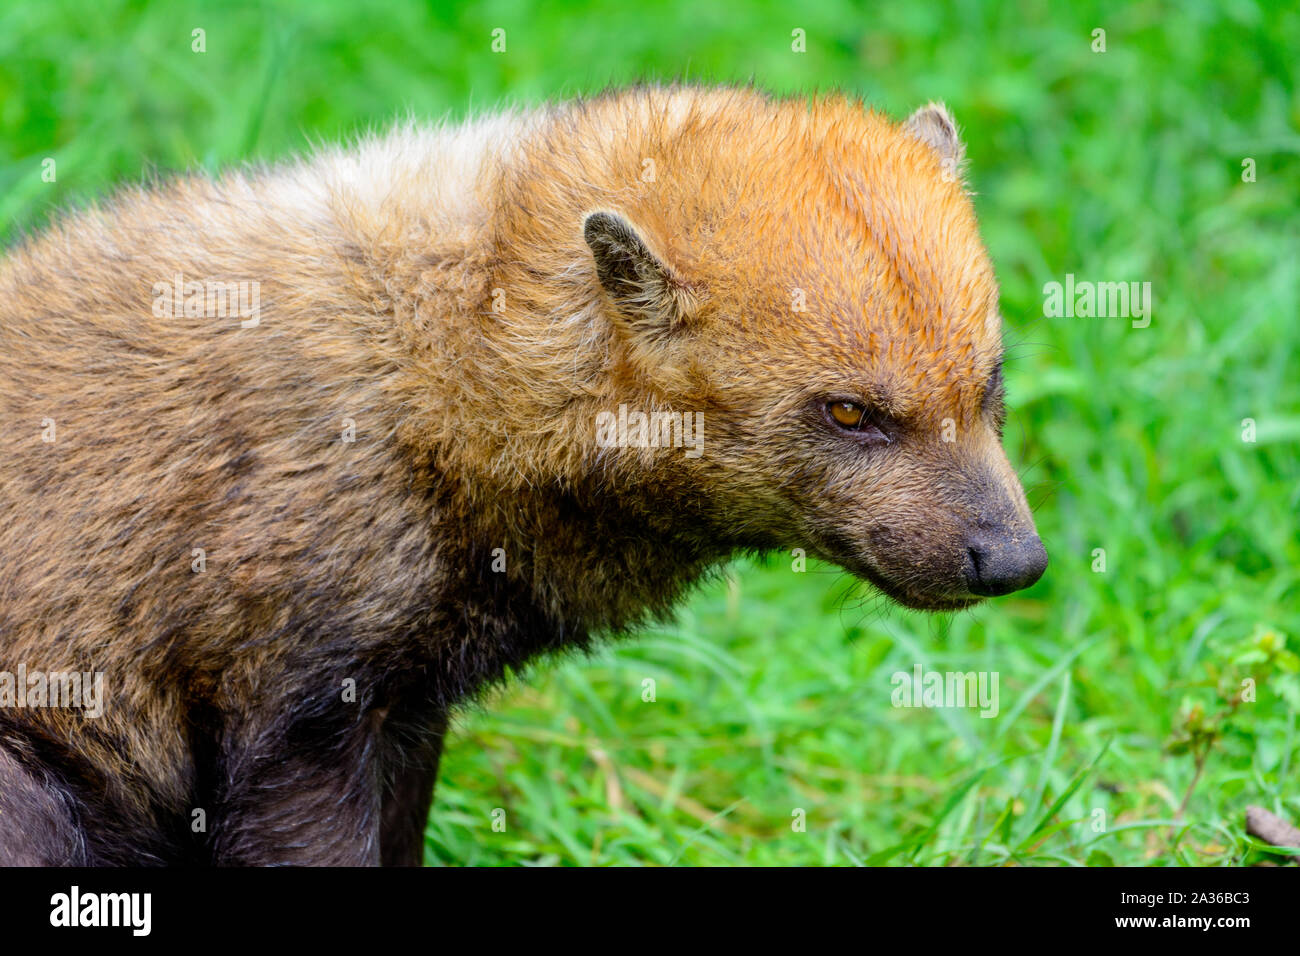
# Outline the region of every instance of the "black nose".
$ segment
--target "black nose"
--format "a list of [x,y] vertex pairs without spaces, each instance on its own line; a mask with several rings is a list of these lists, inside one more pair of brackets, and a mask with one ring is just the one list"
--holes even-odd
[[1040,578],[1048,564],[1048,556],[1040,539],[1031,532],[1022,537],[1009,534],[1000,536],[984,535],[972,539],[967,543],[970,562],[967,575],[969,589],[973,594],[989,597],[1004,595],[1030,586]]

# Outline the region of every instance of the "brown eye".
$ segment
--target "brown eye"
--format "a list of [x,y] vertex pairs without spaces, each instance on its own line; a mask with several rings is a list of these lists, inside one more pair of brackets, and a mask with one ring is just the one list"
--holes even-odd
[[865,415],[865,408],[855,403],[842,401],[829,403],[828,410],[832,418],[840,425],[849,429],[855,429],[860,426]]
[[876,416],[868,411],[866,405],[847,399],[827,401],[823,407],[823,414],[827,423],[844,435],[863,445],[888,445],[892,443],[890,438],[876,422]]

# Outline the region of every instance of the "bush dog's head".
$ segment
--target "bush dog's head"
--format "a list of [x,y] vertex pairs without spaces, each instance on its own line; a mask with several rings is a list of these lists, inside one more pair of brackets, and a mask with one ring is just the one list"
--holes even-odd
[[857,575],[908,607],[949,610],[1026,587],[1039,579],[1047,560],[1018,479],[1001,446],[1003,407],[1001,324],[997,285],[962,178],[963,147],[953,120],[940,104],[923,107],[901,126],[840,97],[812,101],[773,101],[751,92],[674,90],[590,104],[570,125],[594,146],[567,174],[572,188],[557,191],[549,213],[585,198],[570,227],[589,249],[585,274],[599,320],[607,326],[611,364],[661,407],[704,414],[704,443],[698,459],[662,451],[655,460],[687,473],[717,503],[736,545],[757,548],[802,548]]

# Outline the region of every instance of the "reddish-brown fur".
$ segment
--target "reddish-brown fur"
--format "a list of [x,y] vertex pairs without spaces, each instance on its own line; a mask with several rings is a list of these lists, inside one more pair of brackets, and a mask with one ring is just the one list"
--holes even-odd
[[[407,130],[290,167],[179,181],[122,194],[106,207],[72,216],[8,253],[0,275],[0,669],[102,671],[108,700],[99,720],[66,709],[0,707],[0,862],[417,862],[447,709],[513,666],[668,611],[687,585],[737,551],[802,547],[919,608],[970,604],[971,537],[1038,546],[1020,487],[1000,447],[998,291],[959,172],[961,149],[946,113],[931,107],[899,126],[845,98],[777,101],[748,90],[642,89],[504,119],[488,134]],[[154,286],[173,277],[260,281],[261,321],[153,316]],[[705,450],[598,447],[596,415],[619,407],[703,413]],[[829,399],[859,399],[892,440],[876,448],[837,432],[820,414]]]

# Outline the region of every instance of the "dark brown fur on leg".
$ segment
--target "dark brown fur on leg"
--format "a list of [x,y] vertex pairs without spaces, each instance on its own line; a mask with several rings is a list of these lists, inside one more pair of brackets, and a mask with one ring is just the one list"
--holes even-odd
[[442,716],[428,731],[420,746],[411,751],[402,753],[396,758],[385,785],[382,808],[381,842],[381,860],[383,866],[420,866],[423,862],[424,832],[430,809],[447,722]]
[[84,865],[86,861],[82,831],[76,820],[72,802],[60,787],[27,771],[4,747],[0,745],[0,866]]
[[[218,799],[212,835],[212,860],[216,865],[241,866],[308,865],[356,866],[375,865],[380,862],[380,786],[376,716],[371,714],[340,732],[298,730],[287,734],[277,727],[236,737],[224,754],[226,784]],[[337,746],[323,748],[321,740],[337,740]]]

